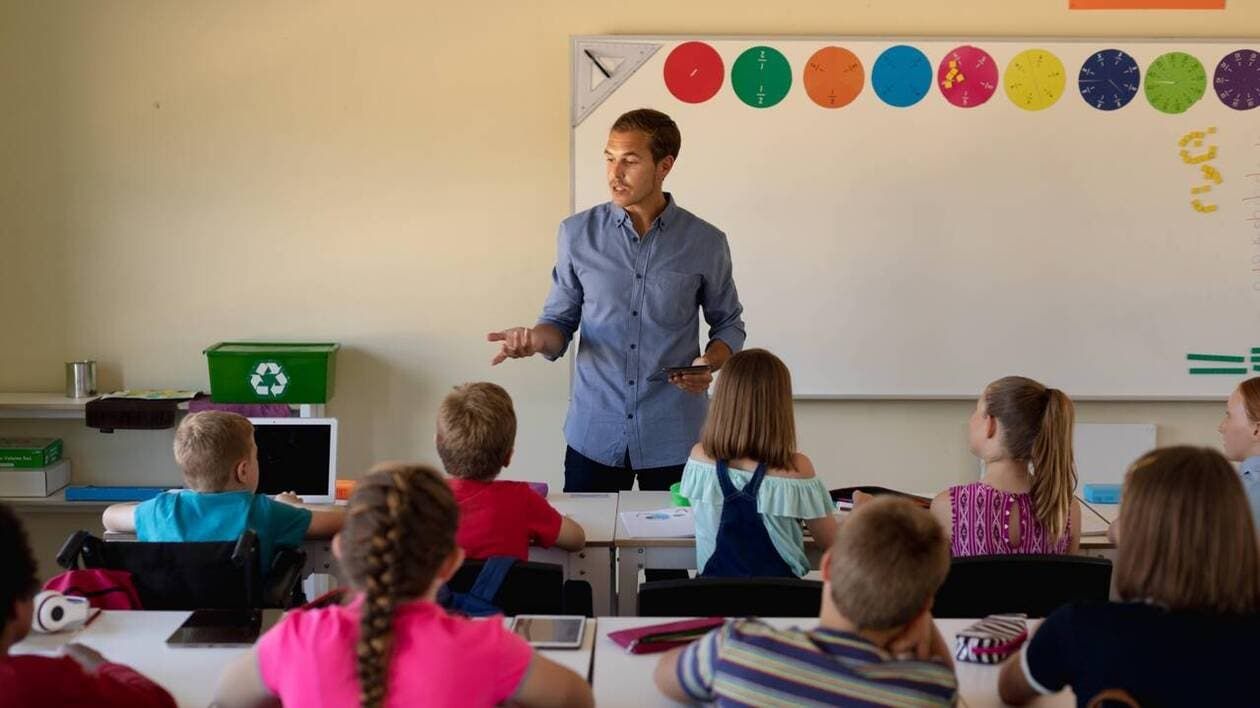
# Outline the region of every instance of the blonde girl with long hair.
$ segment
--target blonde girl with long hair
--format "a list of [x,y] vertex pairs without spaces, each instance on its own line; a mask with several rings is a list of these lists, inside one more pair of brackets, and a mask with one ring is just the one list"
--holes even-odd
[[693,506],[696,531],[697,567],[703,575],[713,577],[801,577],[809,571],[801,527],[802,520],[821,549],[830,548],[835,536],[834,504],[808,457],[797,449],[790,374],[783,362],[765,349],[749,349],[733,355],[722,368],[699,442],[694,446],[684,469],[681,490]]
[[931,506],[932,513],[949,532],[953,557],[1004,554],[1053,554],[1074,553],[1079,549],[1081,507],[1074,495],[1077,480],[1073,448],[1074,405],[1067,394],[1022,376],[1007,376],[989,384],[979,398],[969,422],[969,450],[985,464],[980,481],[951,487],[937,495]]

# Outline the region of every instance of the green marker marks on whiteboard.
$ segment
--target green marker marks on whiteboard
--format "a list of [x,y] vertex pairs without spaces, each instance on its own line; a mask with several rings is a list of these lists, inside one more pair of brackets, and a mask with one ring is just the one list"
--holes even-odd
[[792,81],[792,71],[789,63],[782,53],[770,47],[764,46],[755,46],[745,51],[737,58],[732,67],[731,82],[736,95],[746,104],[755,108],[768,108],[780,103],[790,90]]
[[1247,359],[1243,356],[1222,355],[1208,354],[1197,354],[1191,353],[1186,356],[1187,360],[1192,361],[1217,362],[1234,363],[1244,363]]
[[1247,371],[1246,367],[1238,368],[1209,368],[1205,367],[1203,368],[1190,368],[1189,373],[1193,375],[1245,375]]

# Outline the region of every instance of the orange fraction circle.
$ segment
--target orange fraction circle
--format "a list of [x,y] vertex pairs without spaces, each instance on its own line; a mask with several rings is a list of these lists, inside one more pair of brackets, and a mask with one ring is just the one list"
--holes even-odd
[[828,45],[813,54],[805,65],[803,81],[808,96],[816,104],[825,108],[839,108],[847,105],[859,95],[864,87],[865,77],[864,67],[858,57],[848,49]]

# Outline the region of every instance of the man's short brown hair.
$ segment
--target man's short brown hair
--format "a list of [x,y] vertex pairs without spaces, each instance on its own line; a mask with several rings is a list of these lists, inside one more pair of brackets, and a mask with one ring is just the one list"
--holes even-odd
[[437,425],[437,450],[449,475],[472,480],[488,480],[496,477],[513,449],[516,431],[516,419],[510,395],[501,387],[488,381],[458,385],[443,401],[439,410]]
[[908,500],[885,496],[868,501],[853,511],[841,526],[837,540],[831,551],[830,564],[827,571],[831,587],[831,597],[840,613],[861,629],[884,630],[899,628],[914,619],[931,600],[948,573],[950,564],[950,550],[944,531],[931,514]]
[[638,131],[647,135],[654,163],[658,163],[667,156],[677,158],[681,144],[681,134],[677,125],[667,114],[648,108],[641,108],[622,114],[614,123],[611,132],[621,132]]
[[202,492],[218,492],[228,488],[236,465],[249,458],[254,441],[252,424],[244,417],[234,413],[219,411],[204,411],[186,416],[176,431],[173,448],[175,459],[182,469],[187,487]]

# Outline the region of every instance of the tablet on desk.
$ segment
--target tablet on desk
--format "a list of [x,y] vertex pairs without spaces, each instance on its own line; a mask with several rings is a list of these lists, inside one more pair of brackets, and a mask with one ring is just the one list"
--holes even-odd
[[259,610],[201,609],[195,611],[167,638],[166,643],[174,647],[219,647],[252,646],[264,630],[270,628],[284,613],[279,610]]
[[580,616],[533,615],[518,615],[513,619],[511,627],[514,632],[524,638],[533,646],[537,648],[566,649],[579,649],[584,641],[586,617]]

